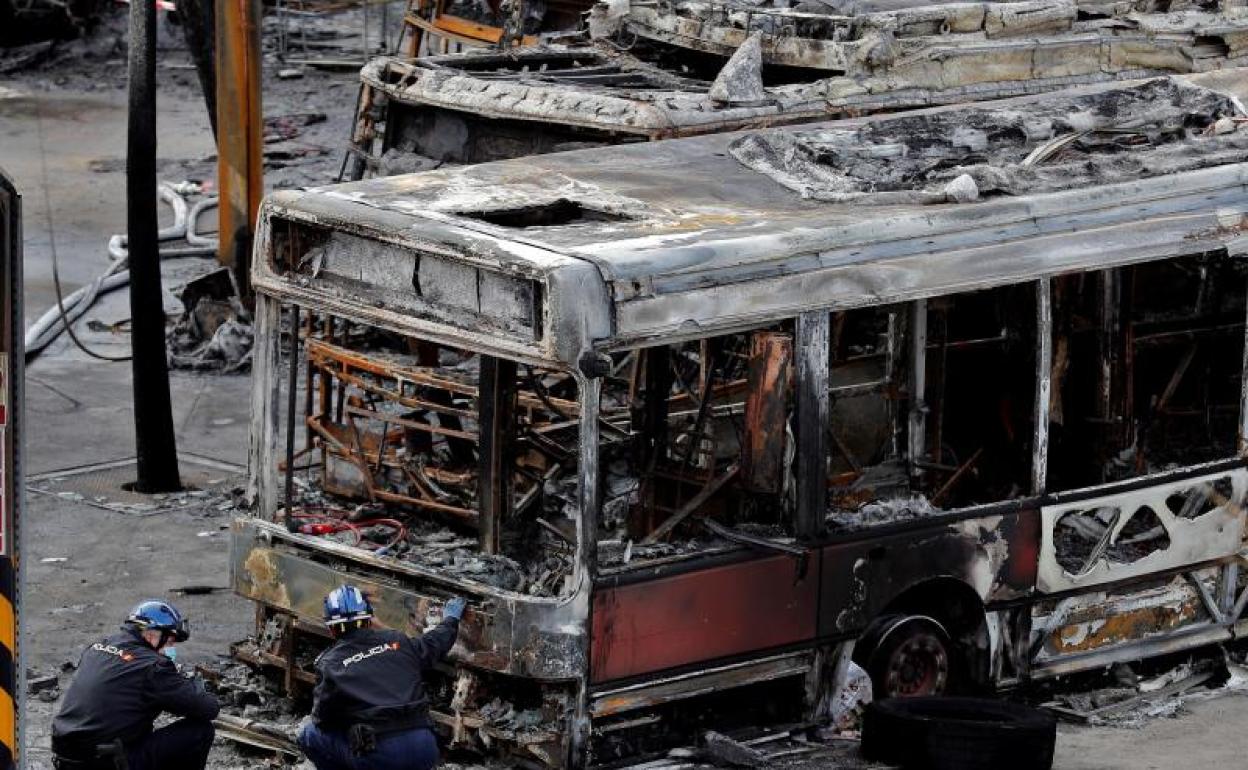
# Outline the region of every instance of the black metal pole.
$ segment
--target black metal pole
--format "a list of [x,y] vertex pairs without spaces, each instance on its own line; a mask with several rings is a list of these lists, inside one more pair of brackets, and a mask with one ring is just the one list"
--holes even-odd
[[133,388],[138,476],[136,490],[149,493],[175,491],[181,488],[172,414],[166,355],[165,326],[159,260],[156,179],[156,0],[131,0],[130,11],[128,86],[129,104],[127,154],[127,225],[129,253]]

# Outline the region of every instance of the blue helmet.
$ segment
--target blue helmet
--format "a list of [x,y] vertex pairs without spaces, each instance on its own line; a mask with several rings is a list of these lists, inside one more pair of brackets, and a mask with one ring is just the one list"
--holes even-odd
[[324,601],[324,621],[330,626],[371,619],[373,615],[373,610],[371,604],[360,589],[352,585],[345,584],[329,592]]
[[143,630],[152,630],[164,632],[172,635],[173,639],[178,642],[186,641],[190,635],[189,623],[184,619],[176,608],[165,602],[157,600],[149,600],[141,603],[134,608],[127,618],[126,622]]

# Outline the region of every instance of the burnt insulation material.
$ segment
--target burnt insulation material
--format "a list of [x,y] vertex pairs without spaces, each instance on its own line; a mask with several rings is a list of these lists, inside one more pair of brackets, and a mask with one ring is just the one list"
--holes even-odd
[[1117,183],[1248,160],[1248,130],[1241,106],[1223,94],[1163,77],[1134,87],[1073,96],[1060,96],[1008,107],[960,109],[884,119],[855,128],[748,134],[732,144],[729,152],[740,162],[807,198],[832,202],[882,205],[925,203],[966,202],[999,195],[1022,195]]

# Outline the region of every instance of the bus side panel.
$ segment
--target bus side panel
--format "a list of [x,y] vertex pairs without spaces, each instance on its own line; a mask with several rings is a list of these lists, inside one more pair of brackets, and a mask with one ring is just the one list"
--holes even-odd
[[718,566],[621,586],[595,589],[592,613],[591,682],[599,683],[813,640],[820,582],[817,561],[813,559],[802,576],[797,559],[784,554],[733,564]]
[[1039,513],[1033,508],[1017,512],[966,519],[953,523],[857,541],[828,545],[821,550],[823,583],[818,632],[821,637],[860,633],[888,604],[909,589],[935,580],[955,580],[971,588],[982,602],[1011,600],[1031,594],[1035,586],[1040,540]]

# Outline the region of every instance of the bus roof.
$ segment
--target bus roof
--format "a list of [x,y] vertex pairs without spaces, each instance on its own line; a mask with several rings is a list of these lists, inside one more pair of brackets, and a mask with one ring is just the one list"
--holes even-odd
[[[570,336],[524,347],[532,356],[573,362],[589,345],[602,349],[730,331],[820,308],[850,308],[1005,285],[1060,274],[1219,249],[1248,250],[1248,128],[1243,122],[1248,70],[1093,87],[1032,97],[755,132],[744,132],[554,154],[277,194],[266,201],[266,215],[310,221],[421,250],[433,244],[485,267],[546,280],[563,272],[579,278],[548,287],[543,300],[579,319],[571,326],[550,318],[543,334]],[[257,271],[259,290],[280,291],[275,274]],[[586,264],[602,279],[602,291],[585,284]],[[577,302],[601,305],[572,311]]]

